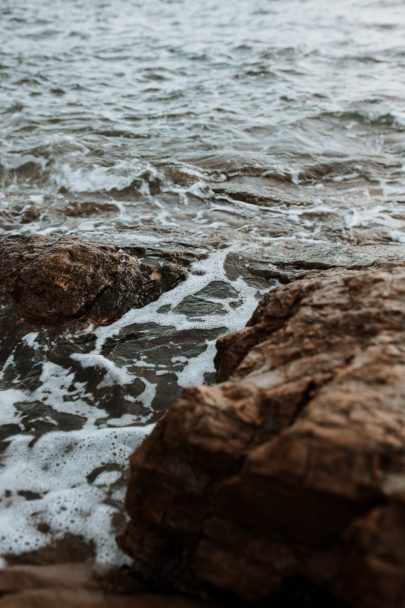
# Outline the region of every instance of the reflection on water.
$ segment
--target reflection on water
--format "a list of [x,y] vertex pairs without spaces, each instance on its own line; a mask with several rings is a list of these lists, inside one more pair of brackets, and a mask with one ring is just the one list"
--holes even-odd
[[[222,0],[29,0],[2,0],[0,14],[0,233],[73,234],[130,247],[144,256],[177,257],[188,266],[188,280],[143,309],[130,311],[110,327],[42,328],[22,323],[8,327],[0,338],[1,439],[4,450],[0,480],[0,552],[29,552],[71,532],[94,544],[100,560],[123,559],[109,540],[121,507],[127,456],[141,438],[139,427],[155,421],[184,386],[213,379],[214,344],[218,336],[244,325],[262,292],[304,269],[343,263],[369,263],[376,257],[403,255],[405,184],[404,38],[405,6],[396,0],[346,0],[326,5],[323,0]],[[10,531],[10,518],[18,519],[18,535]]]

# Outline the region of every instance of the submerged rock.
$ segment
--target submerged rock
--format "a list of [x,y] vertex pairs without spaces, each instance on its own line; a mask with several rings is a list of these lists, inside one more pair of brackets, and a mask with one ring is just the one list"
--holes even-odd
[[141,307],[158,298],[162,292],[172,288],[185,277],[184,269],[175,264],[167,263],[152,265],[142,263],[136,256],[114,245],[87,242],[73,237],[54,238],[38,236],[25,237],[12,236],[0,239],[0,254],[3,262],[0,271],[0,293],[7,298],[16,312],[29,321],[40,323],[57,323],[82,318],[98,324],[110,323],[132,307]]
[[405,474],[405,266],[357,270],[332,269],[288,284],[267,295],[245,329],[220,340],[216,362],[221,385],[187,388],[132,457],[126,505],[131,520],[119,542],[133,558],[133,573],[151,585],[217,591],[251,601],[267,599],[298,576],[327,589],[357,608],[401,607],[405,599]]

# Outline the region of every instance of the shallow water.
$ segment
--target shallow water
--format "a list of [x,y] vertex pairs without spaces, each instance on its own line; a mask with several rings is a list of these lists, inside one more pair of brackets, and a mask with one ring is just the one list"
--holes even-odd
[[12,328],[0,338],[1,439],[4,450],[0,473],[0,555],[31,552],[69,534],[82,535],[101,561],[122,560],[110,533],[119,526],[127,456],[183,387],[213,379],[213,356],[217,337],[245,325],[261,293],[278,284],[286,268],[316,268],[374,256],[403,255],[405,212],[405,80],[405,4],[389,0],[342,0],[334,4],[318,0],[236,0],[232,2],[188,0],[3,0],[0,7],[0,233],[71,234],[137,248],[146,255],[180,254],[191,263],[186,281],[143,309],[131,311],[109,327],[46,329],[39,327]]

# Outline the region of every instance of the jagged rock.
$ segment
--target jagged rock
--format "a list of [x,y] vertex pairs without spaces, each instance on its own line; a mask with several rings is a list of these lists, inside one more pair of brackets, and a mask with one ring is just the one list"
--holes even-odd
[[220,340],[216,362],[221,385],[187,388],[132,457],[126,505],[131,520],[119,542],[133,558],[133,572],[148,584],[224,592],[251,601],[267,598],[298,576],[330,590],[356,608],[405,607],[405,266],[363,270],[330,270],[291,283],[268,294],[245,329]]
[[0,251],[2,262],[0,273],[0,294],[8,297],[17,313],[30,321],[40,323],[58,323],[83,317],[98,324],[105,324],[111,322],[132,307],[141,307],[158,298],[162,292],[172,288],[185,277],[184,270],[178,265],[169,263],[158,265],[143,264],[137,257],[113,245],[87,242],[71,237],[54,238],[38,236],[25,237],[13,236],[0,239]]

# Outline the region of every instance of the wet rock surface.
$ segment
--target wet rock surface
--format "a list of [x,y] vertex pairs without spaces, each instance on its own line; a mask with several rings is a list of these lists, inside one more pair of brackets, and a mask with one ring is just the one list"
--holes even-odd
[[185,272],[180,266],[170,263],[154,265],[141,263],[136,256],[126,252],[121,248],[106,244],[86,242],[78,238],[68,237],[51,238],[40,236],[23,237],[13,236],[0,239],[2,263],[0,274],[0,292],[9,298],[17,314],[32,322],[50,324],[83,318],[87,321],[106,325],[133,307],[141,307],[156,299],[165,291],[173,287],[185,277]]
[[208,608],[215,608],[213,604],[178,596],[167,595],[163,596],[147,593],[134,583],[124,569],[120,570],[96,569],[89,562],[74,564],[68,563],[46,567],[28,566],[11,567],[0,570],[0,608],[7,608],[54,608],[58,606],[62,608],[198,608],[204,606]]
[[404,595],[405,554],[403,550],[405,533],[404,478],[405,376],[405,266],[353,270],[333,269],[300,279],[267,294],[246,328],[219,341],[216,363],[220,385],[187,388],[132,457],[126,505],[131,520],[119,542],[133,558],[133,572],[152,586],[218,591],[253,602],[270,598],[298,576],[326,589],[354,607],[402,606]]

